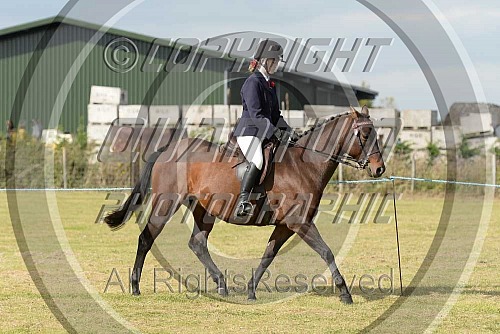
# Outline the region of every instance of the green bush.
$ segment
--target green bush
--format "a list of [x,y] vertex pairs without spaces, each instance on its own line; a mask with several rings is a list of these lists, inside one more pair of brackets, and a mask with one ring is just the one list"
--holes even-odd
[[428,160],[429,164],[433,164],[435,159],[440,155],[440,151],[438,146],[436,144],[432,143],[428,143],[427,147],[426,148],[428,156]]
[[397,155],[405,157],[409,157],[409,156],[413,151],[413,149],[411,147],[411,143],[410,143],[406,141],[398,141],[395,146],[394,149],[394,153]]
[[[63,172],[63,151],[66,151],[67,188],[97,187],[130,187],[130,163],[105,163],[95,162],[95,148],[87,146],[86,136],[79,132],[72,143],[64,141],[54,146],[47,146],[43,143],[27,136],[23,139],[18,138],[15,142],[8,144],[6,140],[0,141],[0,188],[11,186],[17,188],[42,188],[53,187],[60,188],[64,187]],[[53,180],[47,178],[53,174]]]
[[471,158],[480,154],[480,149],[478,148],[471,148],[469,145],[468,141],[463,137],[462,136],[462,140],[459,146],[459,148],[460,156],[465,159],[467,159]]

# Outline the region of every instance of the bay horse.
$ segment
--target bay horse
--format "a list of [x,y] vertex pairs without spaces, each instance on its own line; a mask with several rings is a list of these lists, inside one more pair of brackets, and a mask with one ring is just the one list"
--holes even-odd
[[[318,209],[323,192],[339,163],[344,163],[367,171],[371,177],[380,177],[386,169],[378,144],[376,131],[370,118],[368,109],[365,105],[360,112],[351,107],[350,112],[332,117],[308,130],[294,143],[290,143],[279,162],[275,162],[273,178],[266,177],[264,184],[268,196],[280,195],[281,203],[272,213],[273,221],[257,221],[260,208],[256,206],[253,214],[245,225],[276,225],[259,264],[248,283],[248,300],[256,300],[255,290],[264,273],[284,243],[295,233],[322,257],[330,269],[333,280],[340,293],[340,299],[343,303],[352,304],[352,297],[344,279],[337,266],[332,251],[324,241],[313,221]],[[140,295],[139,283],[145,258],[155,239],[173,214],[184,204],[192,212],[195,223],[188,245],[202,263],[217,286],[217,292],[224,297],[229,293],[222,273],[213,261],[207,247],[207,241],[216,218],[234,224],[233,214],[238,198],[240,183],[233,168],[235,164],[225,159],[212,159],[220,155],[216,145],[208,141],[195,138],[185,138],[152,154],[143,169],[140,179],[121,208],[107,215],[104,220],[111,229],[115,230],[123,226],[137,206],[144,201],[151,181],[152,195],[152,209],[146,225],[139,237],[137,252],[131,279],[133,295]],[[300,194],[308,194],[307,203],[298,198]],[[289,215],[290,211],[297,212],[297,204],[301,215]],[[211,200],[217,196],[226,200]]]

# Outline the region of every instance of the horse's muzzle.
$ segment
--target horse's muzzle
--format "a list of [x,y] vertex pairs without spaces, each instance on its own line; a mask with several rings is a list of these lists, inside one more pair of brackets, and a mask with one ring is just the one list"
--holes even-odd
[[385,166],[382,166],[377,168],[375,173],[375,177],[377,177],[377,178],[382,176],[385,172]]
[[381,177],[385,172],[386,168],[385,169],[385,165],[381,164],[383,165],[381,165],[377,167],[373,167],[369,165],[368,166],[366,169],[367,169],[367,172],[370,177],[377,178]]

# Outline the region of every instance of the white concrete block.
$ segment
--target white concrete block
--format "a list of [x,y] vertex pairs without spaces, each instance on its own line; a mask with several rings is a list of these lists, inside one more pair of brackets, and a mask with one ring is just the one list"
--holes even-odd
[[58,133],[57,129],[44,129],[43,128],[42,133],[41,141],[46,143],[47,144],[52,144],[56,142],[57,134]]
[[88,124],[87,127],[87,139],[89,143],[93,142],[96,144],[101,145],[104,141],[109,130],[111,126],[112,125],[104,124]]
[[399,111],[393,108],[369,108],[369,113],[372,118],[377,119],[395,119],[400,117],[399,112]]
[[200,125],[203,120],[203,124],[211,124],[212,112],[212,105],[182,105],[183,116],[187,124]]
[[497,138],[494,136],[486,136],[488,137],[475,138],[471,138],[467,139],[470,148],[478,148],[482,151],[488,151],[493,149],[497,144]]
[[241,105],[231,105],[231,125],[233,125],[233,127],[242,116],[243,110],[243,106]]
[[306,120],[305,116],[305,112],[302,110],[291,110],[287,111],[282,109],[281,113],[283,117],[290,127],[291,127],[295,129],[301,129],[305,127]]
[[128,104],[128,96],[127,91],[123,90],[118,87],[93,86],[92,86],[91,87],[90,99],[89,103],[92,104],[115,104],[113,105]]
[[[455,148],[461,144],[462,138],[461,128],[458,126],[432,126],[431,129],[432,144],[433,143],[441,149],[450,149]],[[451,133],[449,137],[448,142],[446,141],[447,133]]]
[[496,126],[496,127],[494,132],[496,137],[499,138],[500,138],[500,125]]
[[349,111],[349,107],[340,106],[326,105],[304,105],[304,111],[308,118],[326,118],[343,113]]
[[479,133],[493,133],[492,121],[492,117],[490,113],[470,113],[460,117],[460,122],[464,136],[472,135]]
[[412,144],[411,147],[414,149],[422,149],[426,148],[431,141],[431,131],[425,130],[407,130],[403,129],[399,135],[399,139],[402,141],[408,142]]
[[378,140],[379,140],[379,144],[382,145],[392,136],[393,139],[394,135],[394,134],[391,133],[392,129],[388,128],[376,128]]
[[234,115],[230,113],[229,107],[226,105],[214,105],[213,118],[214,116],[214,124],[221,125],[223,125],[233,123],[234,125]]
[[433,126],[438,126],[437,110],[423,109],[425,110],[401,110],[401,116],[403,123],[403,127],[416,128],[425,128],[429,129]]
[[131,120],[135,124],[135,120],[142,119],[142,120],[146,125],[148,124],[149,112],[149,107],[144,105],[120,105],[119,108],[119,114],[120,122],[127,119]]
[[109,104],[88,104],[88,123],[110,123],[114,121],[118,116],[118,106]]
[[[304,105],[304,112],[308,118],[328,118],[336,115],[345,113],[349,111],[350,107],[343,106],[321,105]],[[399,111],[393,108],[369,108],[369,112],[371,117],[379,119],[386,118],[399,118]],[[355,107],[356,110],[361,111],[361,107]]]
[[179,115],[179,105],[153,105],[149,107],[149,118],[150,126],[155,126],[161,118],[161,124],[165,124],[166,121],[173,126],[178,123]]

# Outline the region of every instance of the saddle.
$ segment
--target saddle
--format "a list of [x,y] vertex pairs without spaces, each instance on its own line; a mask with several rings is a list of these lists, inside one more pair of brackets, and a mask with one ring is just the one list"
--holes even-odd
[[[233,134],[233,132],[228,133],[228,138],[227,142],[219,147],[219,150],[222,155],[230,158],[233,157],[237,157],[237,162],[231,167],[236,169],[236,174],[239,180],[241,180],[249,163],[244,156],[243,153],[238,145],[236,138]],[[263,155],[263,164],[262,171],[259,182],[256,186],[262,185],[264,181],[269,174],[274,171],[274,164],[272,163],[274,158],[275,150],[279,143],[271,140],[265,140],[262,145]]]

